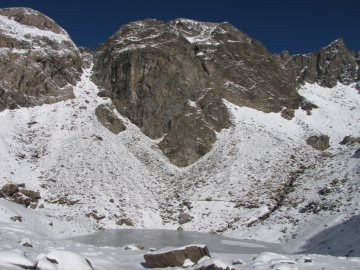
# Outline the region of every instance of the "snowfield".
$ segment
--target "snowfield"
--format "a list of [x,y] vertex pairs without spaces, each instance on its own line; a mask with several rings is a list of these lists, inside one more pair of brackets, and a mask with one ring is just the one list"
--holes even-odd
[[[64,238],[94,233],[104,229],[128,229],[139,228],[176,230],[180,226],[186,231],[222,233],[229,237],[281,243],[286,251],[294,254],[231,254],[225,250],[221,253],[209,253],[218,261],[229,265],[234,260],[240,260],[245,264],[231,266],[236,269],[346,269],[360,269],[360,221],[360,161],[359,144],[346,145],[340,144],[345,136],[360,137],[360,94],[354,87],[339,84],[331,89],[309,84],[303,85],[298,92],[319,107],[308,114],[299,108],[292,120],[283,119],[279,113],[265,113],[224,101],[232,115],[233,126],[217,134],[218,138],[211,151],[191,166],[179,168],[171,164],[158,148],[158,141],[149,139],[134,125],[113,110],[128,128],[116,136],[98,122],[95,115],[95,108],[102,103],[111,105],[111,100],[97,96],[98,89],[90,80],[90,70],[86,70],[74,91],[77,98],[55,104],[0,112],[0,185],[24,183],[27,189],[39,191],[44,208],[29,209],[0,198],[0,264],[2,269],[21,269],[16,265],[41,262],[45,269],[70,269],[52,263],[45,257],[54,255],[59,261],[77,257],[81,266],[85,258],[89,260],[94,269],[143,269],[145,250],[127,250],[117,247],[101,247],[82,244]],[[305,142],[309,136],[324,134],[330,136],[330,148],[323,152],[312,148]],[[192,220],[179,225],[179,213],[188,213]],[[121,218],[132,220],[133,226],[115,224]],[[21,215],[22,222],[9,219]],[[27,241],[34,247],[22,246]],[[312,262],[303,262],[308,256]],[[141,245],[141,238],[136,244]]]

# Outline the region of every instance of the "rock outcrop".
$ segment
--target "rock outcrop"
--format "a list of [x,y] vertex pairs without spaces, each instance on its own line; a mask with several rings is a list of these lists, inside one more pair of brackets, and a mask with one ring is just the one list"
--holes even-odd
[[215,132],[231,126],[228,110],[221,99],[225,99],[237,105],[250,107],[267,112],[280,112],[284,107],[291,110],[299,108],[299,96],[296,90],[296,82],[275,60],[274,56],[259,42],[249,37],[228,23],[205,23],[184,19],[178,19],[167,23],[154,20],[145,20],[125,25],[96,50],[94,57],[93,80],[102,89],[99,95],[111,98],[118,111],[139,127],[144,134],[154,139],[163,138],[159,146],[172,163],[178,166],[188,166],[210,151],[216,139]]
[[95,113],[99,122],[105,127],[115,134],[117,134],[126,129],[126,128],[122,120],[117,117],[114,112],[110,109],[108,105],[104,104],[101,104],[96,108]]
[[318,150],[325,150],[330,147],[329,141],[329,137],[326,135],[321,135],[317,136],[311,136],[306,140],[307,144]]
[[202,257],[206,256],[210,256],[207,246],[199,246],[195,245],[193,246],[187,246],[167,251],[160,250],[155,252],[144,254],[144,258],[149,268],[158,268],[175,267],[179,267],[183,266],[184,262],[188,259],[195,263],[197,263]]
[[29,190],[24,188],[25,185],[23,184],[18,185],[18,184],[9,183],[4,185],[1,189],[0,194],[0,198],[5,197],[9,198],[12,202],[23,205],[23,206],[28,207],[30,204],[31,208],[35,208],[37,205],[38,200],[42,197],[40,197],[40,192]]
[[191,221],[193,217],[186,213],[180,213],[178,219],[179,217],[179,224],[184,224]]
[[76,84],[79,79],[82,72],[80,55],[77,48],[64,29],[57,25],[53,20],[38,12],[28,8],[5,8],[0,10],[0,111],[7,109],[14,109],[20,107],[28,107],[37,105],[48,104],[69,99],[74,97],[72,86]]
[[306,82],[313,83],[317,83],[322,86],[329,87],[334,87],[339,82],[346,85],[358,80],[359,78],[357,71],[359,64],[359,59],[357,63],[355,52],[348,50],[342,39],[338,39],[330,44],[330,45],[315,52],[302,55],[302,54],[291,56],[289,52],[285,51],[277,55],[276,56],[280,64],[292,74],[293,78],[297,80],[300,83]]

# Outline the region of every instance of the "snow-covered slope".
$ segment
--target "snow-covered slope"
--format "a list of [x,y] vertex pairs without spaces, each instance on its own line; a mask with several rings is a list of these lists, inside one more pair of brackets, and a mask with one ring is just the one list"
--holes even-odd
[[[55,223],[46,234],[52,237],[63,237],[88,233],[104,228],[121,228],[115,222],[121,218],[131,218],[135,228],[162,228],[175,229],[179,226],[178,215],[184,211],[193,217],[191,221],[182,225],[185,230],[210,231],[226,231],[228,235],[262,240],[287,242],[286,246],[291,252],[313,247],[304,243],[318,234],[359,214],[359,157],[355,152],[359,145],[340,145],[341,140],[348,135],[359,137],[359,107],[360,97],[357,90],[349,86],[338,85],[331,89],[309,84],[302,87],[299,93],[320,107],[307,116],[306,111],[298,110],[293,120],[287,120],[275,113],[268,114],[252,109],[226,103],[232,115],[232,127],[217,134],[218,139],[211,152],[192,165],[185,168],[179,168],[171,164],[158,148],[156,140],[151,140],[140,132],[138,128],[117,114],[126,123],[127,129],[116,136],[98,122],[94,113],[96,106],[102,103],[112,104],[109,99],[97,97],[98,88],[89,80],[90,70],[84,72],[82,79],[75,88],[76,99],[43,106],[0,112],[0,157],[1,171],[0,186],[9,183],[25,183],[27,188],[40,191],[44,208],[32,210],[65,222],[57,228]],[[330,135],[330,157],[306,144],[308,136],[322,134]],[[330,187],[331,192],[323,196],[318,192],[325,187]],[[84,215],[92,213],[104,218],[98,220]],[[345,255],[350,251],[339,248],[340,255]],[[314,210],[313,205],[318,205],[321,211]]]

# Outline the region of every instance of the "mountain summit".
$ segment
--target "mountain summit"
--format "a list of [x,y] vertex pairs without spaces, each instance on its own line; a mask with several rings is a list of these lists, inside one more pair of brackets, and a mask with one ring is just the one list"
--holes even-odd
[[291,75],[276,62],[276,58],[259,42],[249,37],[228,23],[204,23],[186,19],[178,19],[166,23],[154,20],[147,20],[135,22],[125,25],[96,50],[94,57],[93,80],[102,90],[99,95],[111,98],[118,111],[138,126],[143,133],[153,139],[161,139],[159,147],[172,163],[178,166],[188,166],[210,151],[212,145],[216,140],[215,133],[230,126],[229,115],[223,101],[223,98],[237,105],[250,107],[267,112],[278,112],[284,109],[298,109],[300,102],[300,97],[296,90],[298,85]]

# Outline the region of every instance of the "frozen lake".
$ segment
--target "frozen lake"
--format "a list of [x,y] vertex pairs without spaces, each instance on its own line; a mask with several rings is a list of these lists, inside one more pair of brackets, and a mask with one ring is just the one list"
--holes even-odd
[[73,241],[96,246],[107,246],[120,247],[132,244],[136,244],[144,246],[144,251],[151,247],[159,249],[165,247],[177,247],[194,244],[199,244],[206,245],[209,249],[210,252],[221,253],[254,254],[258,254],[265,251],[273,252],[282,254],[286,253],[280,244],[256,241],[248,240],[242,240],[225,237],[221,235],[184,231],[153,229],[133,229],[105,230],[95,234],[71,238]]

